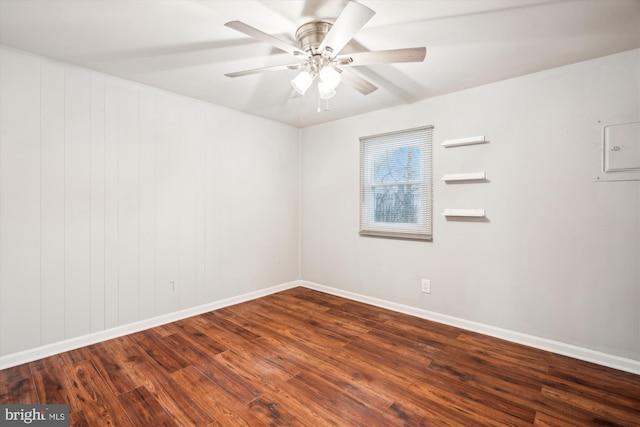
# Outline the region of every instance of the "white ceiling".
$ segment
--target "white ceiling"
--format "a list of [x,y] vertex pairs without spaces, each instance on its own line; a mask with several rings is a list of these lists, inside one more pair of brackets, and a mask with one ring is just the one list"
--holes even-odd
[[0,0],[0,43],[55,59],[296,126],[302,127],[415,101],[471,87],[640,47],[640,0],[363,0],[359,2],[377,12],[347,48],[356,51],[427,46],[427,56],[423,63],[357,67],[357,71],[380,88],[366,97],[346,85],[341,85],[336,96],[329,101],[330,111],[317,113],[317,97],[311,90],[303,97],[294,98],[289,82],[298,72],[289,70],[230,79],[223,73],[292,62],[291,56],[224,26],[226,21],[239,20],[294,44],[293,35],[298,26],[314,18],[335,19],[346,4],[344,0]]

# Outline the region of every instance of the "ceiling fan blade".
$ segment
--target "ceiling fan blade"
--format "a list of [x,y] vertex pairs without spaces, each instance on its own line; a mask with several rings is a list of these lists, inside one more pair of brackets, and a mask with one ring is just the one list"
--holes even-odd
[[343,70],[341,75],[342,81],[364,95],[367,95],[377,90],[377,87],[371,83],[350,70],[348,69]]
[[300,69],[305,63],[297,63],[295,64],[289,64],[273,66],[265,67],[254,69],[239,71],[238,72],[226,73],[225,76],[234,78],[244,76],[263,73],[271,71],[292,70]]
[[290,54],[306,58],[310,57],[306,52],[275,37],[240,21],[231,21],[224,24],[226,26],[258,40],[272,45],[281,50]]
[[395,49],[380,51],[360,52],[342,56],[337,58],[337,61],[340,67],[349,66],[356,66],[378,64],[403,63],[410,62],[420,62],[424,61],[426,54],[426,47],[421,47],[417,48],[409,48]]
[[327,48],[331,48],[333,52],[331,56],[338,54],[354,36],[376,13],[367,7],[355,2],[350,1],[346,6],[338,17],[330,30],[318,48],[321,53]]

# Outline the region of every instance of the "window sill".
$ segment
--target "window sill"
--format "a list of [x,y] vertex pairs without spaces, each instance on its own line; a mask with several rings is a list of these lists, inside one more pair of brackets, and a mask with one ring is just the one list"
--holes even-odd
[[412,240],[428,241],[432,241],[433,237],[431,235],[412,233],[395,232],[387,231],[364,230],[359,232],[360,237],[377,237],[397,239]]

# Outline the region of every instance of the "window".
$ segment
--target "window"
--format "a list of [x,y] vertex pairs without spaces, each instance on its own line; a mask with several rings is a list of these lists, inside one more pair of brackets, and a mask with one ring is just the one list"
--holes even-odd
[[360,235],[428,240],[432,240],[432,167],[431,163],[432,141],[432,126],[418,128],[386,134],[360,138]]

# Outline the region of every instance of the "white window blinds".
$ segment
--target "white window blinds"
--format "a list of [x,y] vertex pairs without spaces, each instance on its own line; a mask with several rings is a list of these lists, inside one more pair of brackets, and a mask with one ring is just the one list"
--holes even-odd
[[360,138],[360,235],[432,240],[432,126]]

